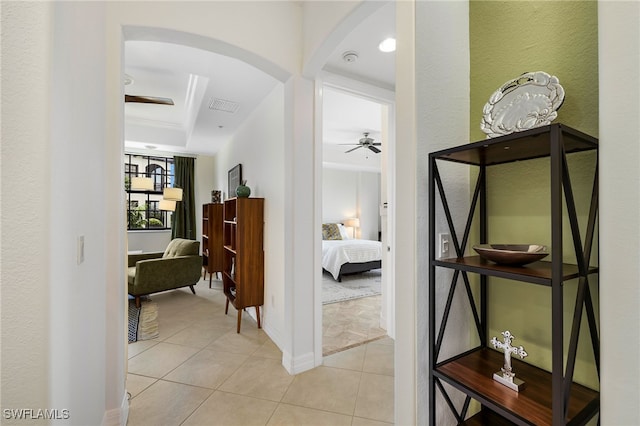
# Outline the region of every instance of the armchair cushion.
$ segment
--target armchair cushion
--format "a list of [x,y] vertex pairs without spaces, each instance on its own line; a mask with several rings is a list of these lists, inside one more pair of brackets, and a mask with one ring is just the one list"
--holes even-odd
[[128,293],[136,297],[187,286],[193,291],[193,286],[200,280],[202,267],[202,259],[199,253],[199,241],[180,239],[173,239],[163,254],[162,252],[129,255],[128,262]]
[[200,242],[199,241],[176,238],[171,241],[167,247],[162,257],[165,258],[171,258],[181,256],[198,255]]

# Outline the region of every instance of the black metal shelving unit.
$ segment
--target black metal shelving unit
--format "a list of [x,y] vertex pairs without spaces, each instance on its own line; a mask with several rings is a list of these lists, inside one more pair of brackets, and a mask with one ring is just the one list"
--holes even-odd
[[[429,377],[431,413],[430,424],[436,425],[436,388],[443,397],[459,424],[574,425],[585,424],[599,413],[599,392],[573,382],[573,378],[582,316],[586,312],[597,373],[599,377],[599,347],[598,322],[589,285],[589,277],[598,273],[598,268],[590,265],[596,232],[598,197],[597,160],[594,169],[593,186],[585,236],[581,238],[567,157],[575,153],[595,150],[597,159],[598,140],[563,124],[553,124],[533,129],[435,152],[429,154],[429,358],[431,363]],[[550,165],[551,262],[540,261],[521,267],[498,265],[476,256],[464,256],[477,208],[480,244],[486,244],[488,238],[486,169],[491,166],[548,157]],[[551,373],[518,360],[513,360],[514,368],[527,382],[527,388],[517,393],[493,381],[492,374],[502,366],[502,354],[487,347],[488,324],[487,315],[488,277],[496,277],[549,287],[551,294]],[[438,361],[455,290],[461,277],[481,345],[449,359]],[[442,162],[455,162],[478,168],[477,180],[462,238],[458,239],[438,166]],[[456,256],[450,259],[436,259],[436,198],[441,202]],[[563,352],[563,282],[578,279],[578,288],[567,353]],[[438,330],[436,330],[436,275],[439,268],[446,268],[453,271],[447,300]],[[563,263],[563,214],[568,218],[577,264]],[[465,404],[458,409],[446,391],[443,382],[466,394]],[[471,398],[480,401],[482,411],[467,419]],[[480,274],[479,289],[474,295],[468,273]]]

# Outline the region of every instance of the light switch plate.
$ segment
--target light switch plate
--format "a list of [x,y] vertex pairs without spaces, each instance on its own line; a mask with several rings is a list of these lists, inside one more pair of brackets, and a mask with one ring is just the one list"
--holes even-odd
[[451,257],[450,254],[451,250],[451,239],[449,234],[445,233],[440,233],[438,236],[438,258],[442,259],[443,258],[447,258]]
[[77,237],[77,264],[79,265],[83,263],[84,261],[84,235],[82,235]]

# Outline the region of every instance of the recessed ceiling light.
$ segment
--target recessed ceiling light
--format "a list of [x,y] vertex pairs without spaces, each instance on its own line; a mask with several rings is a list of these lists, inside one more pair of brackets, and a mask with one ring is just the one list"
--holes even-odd
[[394,38],[388,38],[384,40],[379,44],[379,50],[383,52],[394,52],[396,49],[396,39]]

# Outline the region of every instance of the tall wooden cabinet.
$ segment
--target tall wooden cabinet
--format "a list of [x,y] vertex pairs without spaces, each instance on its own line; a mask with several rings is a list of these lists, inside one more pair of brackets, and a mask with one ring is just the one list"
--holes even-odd
[[202,250],[204,274],[204,279],[209,272],[209,287],[211,288],[213,273],[218,273],[223,271],[223,204],[219,203],[210,203],[202,205]]
[[[430,425],[436,425],[436,395],[441,395],[459,424],[490,425],[584,425],[598,414],[600,396],[598,391],[574,382],[579,337],[590,339],[594,382],[599,376],[599,350],[598,317],[594,302],[597,290],[597,256],[592,255],[597,249],[597,212],[598,200],[597,155],[598,144],[595,138],[560,123],[430,153],[429,158],[429,349]],[[548,212],[549,234],[541,236],[551,241],[548,259],[520,267],[500,265],[470,254],[467,244],[470,238],[479,238],[479,244],[499,243],[489,240],[491,233],[487,204],[491,181],[487,178],[488,168],[510,163],[512,172],[522,171],[520,190],[524,192],[540,182],[531,182],[527,173],[527,160],[548,159],[549,175],[539,180],[549,185],[550,208]],[[493,349],[489,343],[488,320],[491,316],[488,300],[491,291],[509,294],[512,290],[512,285],[537,285],[548,289],[550,305],[550,369],[542,369],[519,360],[512,360],[516,377],[526,382],[526,389],[516,392],[496,382],[491,376],[503,366],[503,354]],[[469,165],[477,179],[466,224],[455,224],[439,167],[450,162]],[[442,355],[448,320],[454,307],[452,303],[456,287],[467,296],[469,314],[475,319],[474,336],[479,345],[457,355]],[[582,166],[589,151],[593,174],[582,186],[591,187],[591,199],[579,216],[567,159],[577,155]],[[456,257],[436,259],[436,222],[447,223]],[[516,299],[499,307],[507,315],[522,315],[529,301]],[[566,293],[574,296],[573,318],[563,318],[564,288],[569,285],[577,291]],[[457,408],[445,385],[455,388],[466,396],[465,403]],[[468,414],[471,398],[481,404],[481,411],[473,416]],[[448,271],[453,278],[448,284],[436,279],[437,274]],[[569,228],[568,236],[563,239],[563,225]],[[436,306],[439,300],[448,300],[442,308]],[[564,337],[565,321],[571,333]],[[567,261],[568,252],[575,256],[575,261]],[[455,231],[464,229],[464,233],[459,239]],[[521,227],[526,227],[528,222],[523,218]],[[580,326],[584,318],[585,323],[581,334]],[[498,216],[491,224],[500,223]],[[509,330],[518,336],[519,330]],[[519,179],[514,173],[510,179]],[[478,233],[471,236],[471,229]],[[472,273],[476,281],[470,281]],[[503,330],[510,326],[504,323]]]
[[224,201],[224,219],[223,224],[224,236],[223,278],[224,293],[227,297],[225,309],[227,315],[230,302],[237,310],[237,332],[240,333],[242,312],[246,307],[255,307],[258,326],[261,329],[260,306],[264,304],[264,254],[263,250],[264,198],[233,198]]

